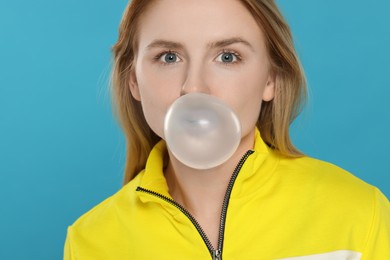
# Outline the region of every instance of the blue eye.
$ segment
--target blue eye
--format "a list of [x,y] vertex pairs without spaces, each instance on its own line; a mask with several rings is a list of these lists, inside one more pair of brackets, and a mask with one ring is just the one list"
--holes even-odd
[[229,63],[229,62],[233,62],[235,57],[234,57],[232,53],[223,53],[221,58],[222,60],[222,62]]
[[229,51],[225,51],[219,55],[217,59],[217,61],[227,64],[230,63],[234,63],[241,60],[240,56],[234,52]]
[[174,63],[178,61],[178,58],[176,54],[171,52],[167,53],[166,53],[161,57],[165,63]]

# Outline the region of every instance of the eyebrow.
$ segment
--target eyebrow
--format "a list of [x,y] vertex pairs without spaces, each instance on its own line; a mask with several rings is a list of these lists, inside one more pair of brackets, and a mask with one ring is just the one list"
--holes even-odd
[[183,45],[180,43],[171,41],[163,40],[158,39],[160,40],[155,40],[146,47],[147,50],[151,49],[161,47],[169,49],[183,49]]
[[244,44],[252,50],[254,50],[253,46],[247,41],[239,37],[233,37],[231,38],[230,38],[214,42],[208,44],[209,47],[212,48],[222,48],[233,44],[240,43]]
[[[253,51],[255,50],[254,49],[252,45],[247,41],[239,37],[233,37],[231,38],[230,38],[208,43],[207,46],[212,49],[215,48],[222,48],[233,44],[240,43],[245,45],[251,49]],[[156,40],[155,40],[146,47],[146,49],[150,50],[151,49],[160,47],[170,49],[184,49],[184,45],[178,42],[169,41],[160,39]]]

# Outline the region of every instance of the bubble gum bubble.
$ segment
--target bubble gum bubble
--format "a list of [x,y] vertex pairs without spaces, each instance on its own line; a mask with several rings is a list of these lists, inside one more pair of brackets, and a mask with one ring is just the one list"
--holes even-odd
[[241,140],[241,126],[238,118],[230,107],[221,100],[213,96],[201,93],[191,93],[178,98],[170,107],[167,112],[164,122],[164,136],[168,147],[174,156],[184,164],[192,168],[199,169],[209,169],[217,166],[227,161],[235,152]]

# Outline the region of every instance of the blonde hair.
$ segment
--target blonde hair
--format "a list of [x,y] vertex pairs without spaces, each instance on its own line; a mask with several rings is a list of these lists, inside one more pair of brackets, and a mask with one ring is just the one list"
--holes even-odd
[[[271,70],[275,78],[275,96],[272,101],[264,102],[257,122],[263,140],[271,147],[284,156],[293,157],[303,156],[292,144],[289,133],[289,126],[301,111],[306,99],[306,83],[304,73],[296,53],[289,27],[273,0],[240,0],[253,16],[265,34],[267,47],[271,64]],[[153,0],[134,0],[127,6],[119,28],[119,39],[113,47],[114,63],[112,75],[112,95],[115,112],[125,134],[126,140],[126,159],[124,185],[132,179],[145,167],[147,158],[152,148],[160,139],[150,128],[145,120],[140,102],[132,97],[129,86],[129,75],[133,72],[134,61],[138,47],[137,36],[138,23],[141,15],[145,12]]]

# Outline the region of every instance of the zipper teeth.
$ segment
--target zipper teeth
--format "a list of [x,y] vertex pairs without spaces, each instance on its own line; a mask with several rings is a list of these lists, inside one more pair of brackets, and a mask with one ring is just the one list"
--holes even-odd
[[236,179],[243,165],[249,156],[255,152],[252,150],[248,150],[245,154],[241,159],[237,165],[229,182],[226,193],[224,199],[221,213],[220,222],[219,234],[218,245],[218,251],[222,253],[224,237],[224,233],[226,220],[227,210],[231,193]]
[[183,206],[171,199],[163,195],[158,193],[138,186],[135,191],[138,191],[148,193],[157,197],[165,201],[179,209],[186,216],[187,216],[196,228],[204,241],[211,255],[214,260],[214,254],[217,253],[220,258],[222,256],[222,252],[224,237],[224,233],[227,211],[228,206],[231,193],[236,179],[243,165],[249,156],[255,152],[252,150],[248,150],[240,160],[235,169],[230,179],[225,195],[224,199],[220,218],[220,222],[218,242],[218,248],[216,251],[214,248],[203,229],[198,222]]
[[182,206],[173,200],[163,195],[158,193],[141,187],[137,187],[136,191],[139,191],[151,194],[173,205],[177,208],[190,219],[190,220],[196,228],[200,234],[206,245],[211,254],[214,250],[214,248],[208,238],[206,234],[196,219]]

